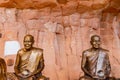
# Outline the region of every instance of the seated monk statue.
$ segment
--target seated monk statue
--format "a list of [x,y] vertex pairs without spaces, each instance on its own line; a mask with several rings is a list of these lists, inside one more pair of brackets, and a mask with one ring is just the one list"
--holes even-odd
[[7,70],[6,64],[4,59],[0,58],[0,80],[7,80],[7,74],[6,76]]
[[17,54],[16,59],[15,65],[14,68],[16,77],[17,75],[18,80],[46,80],[46,77],[42,76],[42,73],[41,73],[44,67],[43,51],[43,49],[33,47],[34,41],[34,37],[31,35],[26,35],[24,38],[23,45],[24,43],[24,48],[20,49]]
[[111,68],[109,60],[109,55],[108,57],[109,51],[100,47],[101,41],[100,37],[98,35],[94,35],[91,37],[91,41],[90,42],[92,46],[92,48],[88,49],[84,51],[83,50],[82,58],[81,67],[84,73],[84,75],[81,79],[80,77],[80,80],[109,80],[109,76],[110,74]]

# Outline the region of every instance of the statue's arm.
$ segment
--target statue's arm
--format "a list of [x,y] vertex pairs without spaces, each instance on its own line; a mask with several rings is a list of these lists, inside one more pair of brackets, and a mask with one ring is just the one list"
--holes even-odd
[[1,66],[0,64],[1,68],[1,72],[3,73],[5,79],[6,77],[7,73],[6,75],[7,71],[7,68],[5,60],[1,58],[0,61]]
[[6,75],[7,71],[7,66],[5,60],[3,58],[3,63],[4,67],[3,71],[4,69],[4,75]]
[[107,65],[106,63],[107,69],[107,76],[109,76],[111,71],[111,67],[109,57],[107,53],[106,59],[107,63],[106,61]]
[[44,68],[44,63],[43,52],[42,55],[39,57],[40,59],[37,71],[34,72],[34,74],[36,74],[41,73],[41,72]]
[[19,68],[20,56],[21,55],[17,54],[15,64],[14,68],[15,72],[16,75],[19,76],[18,74],[20,73]]
[[84,74],[86,74],[92,77],[92,76],[89,72],[85,67],[87,61],[87,57],[84,51],[82,54],[82,57],[81,68],[83,70]]

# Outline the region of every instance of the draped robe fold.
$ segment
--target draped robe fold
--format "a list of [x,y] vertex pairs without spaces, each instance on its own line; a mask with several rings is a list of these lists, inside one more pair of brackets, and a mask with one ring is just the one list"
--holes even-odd
[[[36,72],[39,67],[42,54],[42,51],[40,51],[36,49],[35,49],[30,52],[26,52],[24,55],[20,54],[25,52],[22,51],[21,53],[21,50],[17,56],[18,60],[16,60],[16,65],[19,72],[19,73],[26,74],[24,75],[35,72],[35,70]],[[34,80],[32,79],[36,76],[32,76],[32,77],[24,79],[19,77],[20,79],[21,80]],[[20,63],[17,63],[18,62]]]
[[110,73],[111,68],[110,65],[109,59],[107,53],[108,52],[102,49],[99,50],[99,51],[92,53],[94,52],[89,51],[85,51],[83,54],[83,58],[86,58],[81,61],[86,63],[85,64],[84,69],[86,69],[86,72],[87,70],[89,74],[90,74],[95,78],[101,79],[105,79]]

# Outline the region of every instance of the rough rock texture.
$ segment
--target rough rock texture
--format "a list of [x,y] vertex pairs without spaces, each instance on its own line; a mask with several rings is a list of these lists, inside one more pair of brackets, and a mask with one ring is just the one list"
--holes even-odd
[[[74,12],[77,11],[81,13],[88,11],[102,9],[106,9],[111,10],[111,8],[115,10],[117,9],[118,11],[120,8],[120,1],[118,0],[0,0],[0,7],[15,8],[23,9],[27,8],[36,9],[40,9],[46,7],[50,7],[51,9],[56,8],[62,10],[63,14],[67,14],[65,13],[69,14]],[[59,6],[61,7],[58,7]]]
[[[0,8],[0,33],[2,33],[2,37],[0,40],[1,47],[0,50],[0,56],[5,58],[6,60],[10,58],[15,58],[15,55],[8,56],[4,57],[4,45],[5,41],[18,40],[20,43],[22,48],[23,46],[23,37],[27,34],[32,34],[35,38],[35,47],[39,47],[44,49],[45,69],[44,68],[43,74],[44,74],[50,78],[50,80],[78,80],[81,75],[82,77],[83,73],[81,70],[81,57],[82,51],[91,47],[89,42],[90,40],[91,35],[96,34],[100,35],[102,39],[102,47],[107,49],[110,50],[110,54],[109,54],[112,67],[111,77],[112,76],[117,78],[120,77],[120,45],[120,15],[119,11],[120,7],[119,4],[119,0],[66,0],[57,0],[59,1],[53,0],[21,0],[0,0],[0,6],[9,7],[17,7],[15,8]],[[14,67],[8,67],[8,71],[12,71]],[[17,8],[22,8],[20,9],[15,9]],[[24,8],[28,8],[29,9],[24,9]],[[35,8],[36,9],[31,9],[31,8]],[[48,2],[49,4],[46,3]],[[37,6],[40,5],[42,6]]]

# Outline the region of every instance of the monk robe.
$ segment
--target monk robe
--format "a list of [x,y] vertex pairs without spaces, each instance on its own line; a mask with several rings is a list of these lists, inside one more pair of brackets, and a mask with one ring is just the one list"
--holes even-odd
[[[23,49],[19,50],[17,56],[15,65],[14,69],[15,67],[15,72],[18,77],[19,80],[37,80],[39,76],[40,77],[42,75],[41,72],[43,69],[44,63],[43,65],[44,60],[43,59],[43,50],[38,48],[34,48],[30,51],[27,51],[27,52]],[[29,76],[29,74],[32,74],[32,76]],[[23,76],[19,76],[19,74],[21,75]],[[24,77],[25,76],[27,77]]]
[[82,62],[82,70],[84,71],[86,78],[89,78],[87,79],[85,80],[90,80],[90,78],[93,79],[98,79],[105,80],[108,76],[109,78],[110,71],[111,69],[109,60],[108,55],[108,50],[107,50],[100,48],[100,49],[96,51],[92,51],[92,49],[87,50],[83,52],[82,57],[83,55]]

